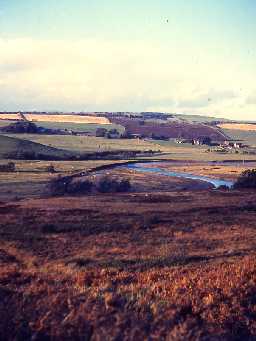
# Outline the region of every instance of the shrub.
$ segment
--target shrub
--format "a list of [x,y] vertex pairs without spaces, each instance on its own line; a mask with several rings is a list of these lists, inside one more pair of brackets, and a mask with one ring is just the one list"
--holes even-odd
[[61,177],[59,174],[58,177],[51,180],[50,183],[50,190],[51,194],[56,195],[64,195],[62,194],[68,193],[68,187],[71,181],[71,179],[66,177]]
[[51,233],[56,233],[57,231],[57,229],[55,225],[53,224],[46,224],[42,226],[41,229],[42,233],[50,234]]
[[50,165],[46,167],[46,172],[53,173],[55,173],[55,169],[53,165]]
[[57,178],[53,179],[50,183],[50,192],[54,195],[74,194],[78,194],[87,193],[91,191],[93,184],[93,183],[88,180],[82,181],[72,182],[72,178],[58,176]]
[[130,182],[128,179],[124,179],[120,181],[111,178],[107,176],[105,176],[101,178],[96,186],[97,190],[102,193],[121,192],[125,192],[129,191],[131,187]]
[[10,162],[7,164],[0,165],[0,171],[3,172],[14,172],[15,170],[15,164],[14,162]]
[[117,180],[111,178],[107,176],[103,176],[99,181],[96,187],[97,187],[97,190],[102,193],[116,192],[118,187],[118,183]]
[[242,173],[238,178],[233,187],[236,189],[249,188],[256,188],[256,169],[250,169],[252,170],[247,170],[243,172]]
[[97,128],[96,131],[95,136],[98,137],[105,137],[105,136],[107,133],[107,129],[103,128]]
[[91,192],[94,187],[98,192],[105,193],[121,192],[125,192],[129,191],[131,187],[129,179],[123,179],[120,181],[107,176],[102,177],[96,184],[89,180],[77,181],[73,182],[71,177],[62,177],[59,175],[58,177],[51,180],[49,188],[52,195],[76,194],[85,194]]
[[217,188],[220,190],[229,190],[229,187],[226,185],[221,185]]
[[87,193],[91,192],[93,184],[91,181],[87,180],[83,181],[79,181],[72,183],[68,184],[67,191],[68,193],[77,194],[75,193],[80,194]]
[[119,192],[126,192],[130,190],[131,189],[131,185],[129,179],[124,179],[120,181],[118,189]]

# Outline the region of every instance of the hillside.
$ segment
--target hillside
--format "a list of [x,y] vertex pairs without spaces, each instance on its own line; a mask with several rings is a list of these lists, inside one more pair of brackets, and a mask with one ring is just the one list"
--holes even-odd
[[138,134],[144,137],[165,138],[178,138],[191,139],[203,137],[209,137],[213,140],[219,141],[223,141],[228,138],[221,131],[214,127],[208,125],[196,123],[188,123],[186,122],[182,123],[178,122],[166,123],[160,123],[148,121],[144,121],[137,119],[123,118],[120,117],[116,118],[112,118],[111,122],[124,126],[127,134]]
[[55,148],[47,146],[42,144],[20,139],[6,136],[0,135],[0,158],[4,159],[7,158],[11,159],[12,158],[17,159],[15,158],[37,159],[45,159],[45,160],[54,158],[55,159],[64,159],[74,157],[75,154],[68,151]]

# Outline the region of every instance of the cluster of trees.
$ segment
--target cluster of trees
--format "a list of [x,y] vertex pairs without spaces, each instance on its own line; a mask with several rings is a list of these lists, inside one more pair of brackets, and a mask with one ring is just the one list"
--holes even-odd
[[15,163],[13,162],[9,162],[6,164],[1,164],[0,167],[0,172],[14,172],[15,170]]
[[250,169],[243,172],[242,173],[238,178],[234,185],[234,188],[237,189],[241,189],[245,188],[250,189],[256,189],[256,169]]
[[101,177],[98,181],[95,182],[88,180],[73,181],[73,179],[69,177],[63,177],[59,176],[57,179],[53,179],[50,184],[50,190],[53,195],[76,194],[85,194],[89,193],[93,191],[103,193],[127,192],[131,189],[131,185],[129,179],[122,179],[120,180],[106,176]]
[[102,193],[121,192],[126,192],[130,190],[131,186],[130,181],[127,179],[118,180],[107,176],[101,177],[96,187],[98,191]]
[[121,135],[117,129],[112,129],[108,130],[105,128],[97,128],[96,133],[95,132],[96,137],[114,138],[120,138],[121,136]]

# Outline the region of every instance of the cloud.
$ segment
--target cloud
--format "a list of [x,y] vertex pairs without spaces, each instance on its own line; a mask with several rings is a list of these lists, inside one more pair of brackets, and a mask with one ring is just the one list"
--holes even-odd
[[[169,46],[153,45],[149,42],[131,41],[105,41],[97,39],[86,39],[77,41],[37,40],[26,38],[22,39],[0,39],[0,110],[36,109],[41,110],[76,110],[101,111],[105,110],[128,111],[184,111],[194,113],[216,114],[222,116],[235,116],[244,115],[245,110],[249,120],[255,113],[255,106],[245,100],[253,90],[255,78],[250,74],[238,69],[230,62],[228,66],[213,58],[197,64],[190,58],[186,47]],[[239,93],[236,84],[248,89],[244,94]],[[236,72],[237,83],[233,81]]]
[[246,99],[246,103],[250,105],[256,105],[256,92],[255,94],[252,94]]
[[232,91],[227,90],[225,91],[221,91],[211,90],[206,93],[199,96],[194,97],[194,98],[182,100],[179,103],[179,107],[184,108],[204,108],[210,105],[214,102],[215,103],[219,103],[228,100],[236,98],[238,96]]

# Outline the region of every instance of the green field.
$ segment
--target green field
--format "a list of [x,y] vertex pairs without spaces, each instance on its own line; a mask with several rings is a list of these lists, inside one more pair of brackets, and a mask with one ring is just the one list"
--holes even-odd
[[[156,158],[160,159],[164,158],[184,160],[206,160],[210,161],[219,160],[233,160],[256,159],[255,155],[243,155],[241,150],[238,154],[233,151],[226,153],[208,152],[209,146],[194,146],[190,144],[178,144],[174,142],[174,140],[169,141],[130,139],[109,139],[90,136],[57,135],[15,134],[7,135],[9,136],[16,137],[16,140],[20,141],[22,139],[27,141],[34,142],[49,148],[55,148],[60,149],[61,154],[57,154],[61,156],[67,152],[72,153],[78,153],[116,151],[124,151],[128,150],[147,151],[161,151],[163,155],[153,156],[154,160]],[[5,147],[9,148],[8,143]],[[56,149],[53,150],[56,154]]]
[[86,132],[95,133],[98,128],[104,128],[108,130],[108,131],[112,129],[116,129],[120,132],[124,132],[124,128],[120,125],[114,124],[92,124],[80,123],[60,122],[35,122],[38,126],[50,129],[63,129],[71,130],[75,132]]
[[174,117],[187,122],[191,123],[195,122],[196,123],[209,123],[215,121],[229,122],[230,120],[223,118],[219,118],[206,116],[196,115],[195,115],[177,114],[175,114]]
[[28,154],[34,153],[42,155],[46,155],[52,157],[61,158],[65,158],[75,155],[69,151],[61,150],[45,145],[41,144],[36,141],[35,142],[22,139],[3,135],[0,135],[0,159],[9,158],[13,155],[17,156],[19,154],[29,153]]
[[[117,129],[120,133],[124,132],[124,127],[120,125],[116,124],[98,124],[90,123],[92,124],[82,123],[60,122],[34,122],[36,125],[42,127],[50,129],[54,129],[71,130],[78,133],[81,132],[95,133],[98,128],[104,128],[108,130],[108,131],[112,129]],[[0,119],[0,128],[11,124],[16,122],[18,121],[4,120]]]
[[59,148],[71,151],[86,152],[100,152],[104,151],[125,150],[153,150],[155,151],[161,149],[160,146],[148,141],[133,139],[109,139],[97,137],[89,136],[60,135],[48,135],[26,134],[8,134],[8,136],[12,136],[17,138],[31,141],[46,145],[52,147]]
[[0,119],[0,128],[4,127],[17,122],[18,121],[4,120]]
[[245,144],[247,144],[253,147],[256,147],[256,132],[254,131],[235,130],[231,129],[222,129],[222,131],[232,139],[236,140],[240,140]]

